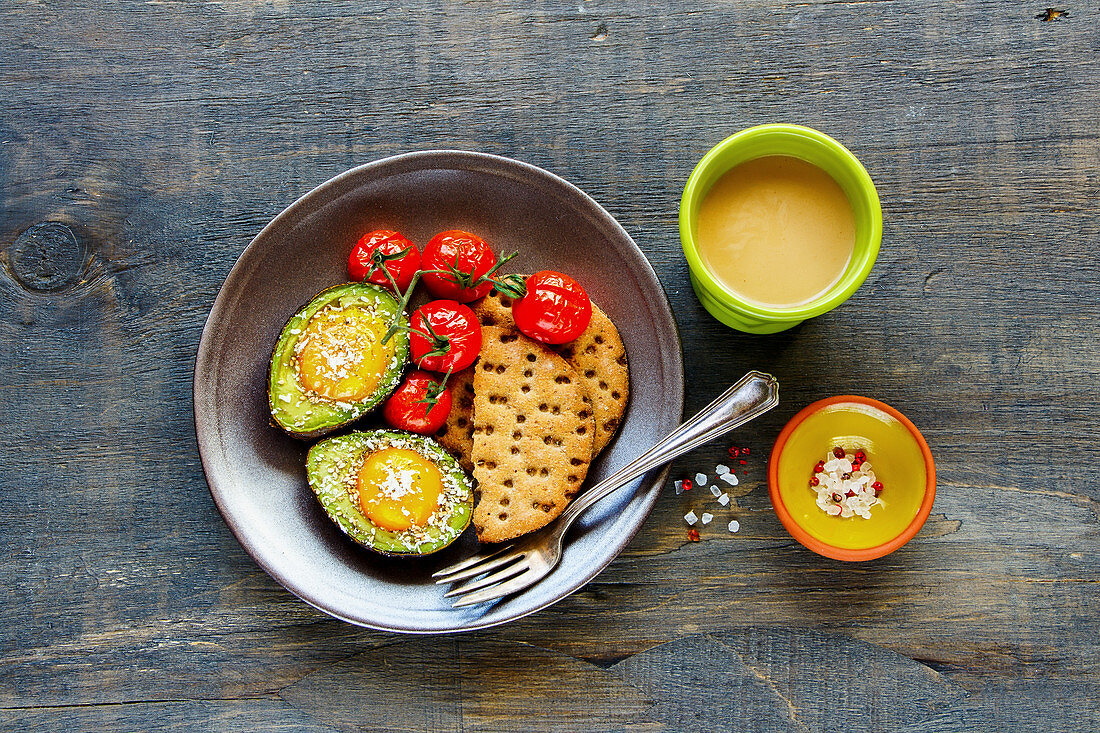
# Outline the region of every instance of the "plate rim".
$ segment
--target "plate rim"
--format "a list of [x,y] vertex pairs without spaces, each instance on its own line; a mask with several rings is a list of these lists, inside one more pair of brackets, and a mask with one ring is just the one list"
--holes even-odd
[[[381,168],[408,161],[454,159],[480,162],[479,171],[502,174],[507,168],[516,167],[578,196],[591,210],[585,214],[602,214],[640,256],[645,264],[642,274],[662,297],[655,299],[658,309],[671,325],[675,340],[671,355],[673,370],[680,377],[674,381],[673,401],[678,419],[682,423],[685,393],[682,338],[667,294],[648,257],[616,218],[583,190],[557,174],[530,163],[497,154],[455,149],[428,149],[395,154],[357,165],[327,179],[300,196],[283,209],[254,236],[240,253],[226,275],[211,305],[199,339],[192,374],[193,417],[197,448],[207,488],[224,522],[249,558],[285,590],[307,605],[333,618],[358,627],[403,634],[432,635],[464,632],[490,628],[521,619],[553,605],[586,586],[619,556],[644,525],[661,493],[659,487],[666,482],[670,469],[668,465],[642,476],[643,488],[657,489],[649,492],[652,498],[646,499],[641,521],[615,541],[607,559],[591,566],[583,580],[562,594],[512,616],[485,621],[476,620],[449,628],[417,628],[375,623],[336,612],[300,592],[290,580],[258,557],[258,550],[228,512],[212,478],[212,457],[207,454],[222,437],[213,424],[204,425],[200,410],[200,394],[213,387],[200,386],[199,375],[213,369],[212,342],[214,338],[214,325],[227,306],[226,285],[235,277],[244,276],[238,269],[247,256],[270,231],[295,214],[313,198],[349,179],[373,168]],[[452,166],[437,166],[437,170],[471,170]]]

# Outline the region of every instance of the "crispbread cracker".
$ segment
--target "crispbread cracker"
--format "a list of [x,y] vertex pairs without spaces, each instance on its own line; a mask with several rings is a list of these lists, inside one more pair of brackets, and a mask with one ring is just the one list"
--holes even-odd
[[[629,395],[629,373],[625,348],[616,328],[608,316],[593,303],[591,320],[585,332],[573,342],[550,347],[569,361],[584,380],[592,403],[596,422],[596,433],[594,445],[594,455],[601,451],[614,435],[622,421]],[[512,299],[494,291],[471,306],[483,325],[515,329],[511,308]]]
[[593,304],[591,320],[585,332],[574,341],[555,347],[556,351],[569,361],[584,381],[592,403],[596,427],[593,453],[597,454],[606,446],[620,426],[627,404],[629,393],[629,374],[625,349],[617,329],[605,313]]
[[[478,301],[468,304],[474,312],[483,326],[494,326],[508,329],[517,330],[511,308],[513,301],[511,297],[499,293],[494,290]],[[520,275],[526,279],[526,275]]]
[[479,484],[480,499],[474,511],[473,523],[482,542],[502,542],[538,529],[557,517],[582,485],[591,460],[595,426],[583,386],[573,368],[555,352],[513,330],[485,326],[480,362],[474,370],[474,394],[473,473]]
[[473,441],[474,388],[473,383],[476,364],[451,376],[447,388],[452,397],[452,407],[445,424],[433,437],[447,450],[455,455],[464,470],[472,473],[473,467],[471,456]]

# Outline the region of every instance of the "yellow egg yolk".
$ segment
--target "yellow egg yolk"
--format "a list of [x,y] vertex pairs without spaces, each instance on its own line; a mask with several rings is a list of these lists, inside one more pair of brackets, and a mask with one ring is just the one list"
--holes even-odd
[[359,507],[372,523],[385,530],[399,531],[426,524],[436,509],[442,489],[442,474],[435,464],[415,451],[401,448],[388,448],[368,454],[358,475]]
[[300,338],[296,351],[299,381],[306,391],[332,401],[357,402],[369,398],[376,388],[383,375],[392,350],[381,343],[383,325],[380,319],[356,306],[340,308],[326,308],[317,313],[309,322]]

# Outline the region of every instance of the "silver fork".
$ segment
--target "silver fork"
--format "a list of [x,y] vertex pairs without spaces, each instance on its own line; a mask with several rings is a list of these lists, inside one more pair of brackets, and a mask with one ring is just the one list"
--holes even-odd
[[706,407],[645,453],[578,497],[556,521],[543,530],[504,546],[472,557],[436,572],[436,584],[455,583],[491,573],[449,590],[444,597],[457,597],[454,607],[466,606],[490,601],[529,587],[549,574],[561,560],[564,535],[581,514],[594,504],[640,475],[744,424],[778,405],[778,381],[769,374],[751,371]]

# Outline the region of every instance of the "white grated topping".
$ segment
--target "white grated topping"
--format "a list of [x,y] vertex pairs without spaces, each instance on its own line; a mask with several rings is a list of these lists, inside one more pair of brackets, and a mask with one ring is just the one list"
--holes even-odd
[[[406,469],[404,470],[388,470],[383,482],[379,487],[381,494],[389,499],[398,500],[414,492],[416,479],[419,474],[415,471]],[[403,506],[401,511],[405,511]],[[391,467],[387,464],[387,468]]]

